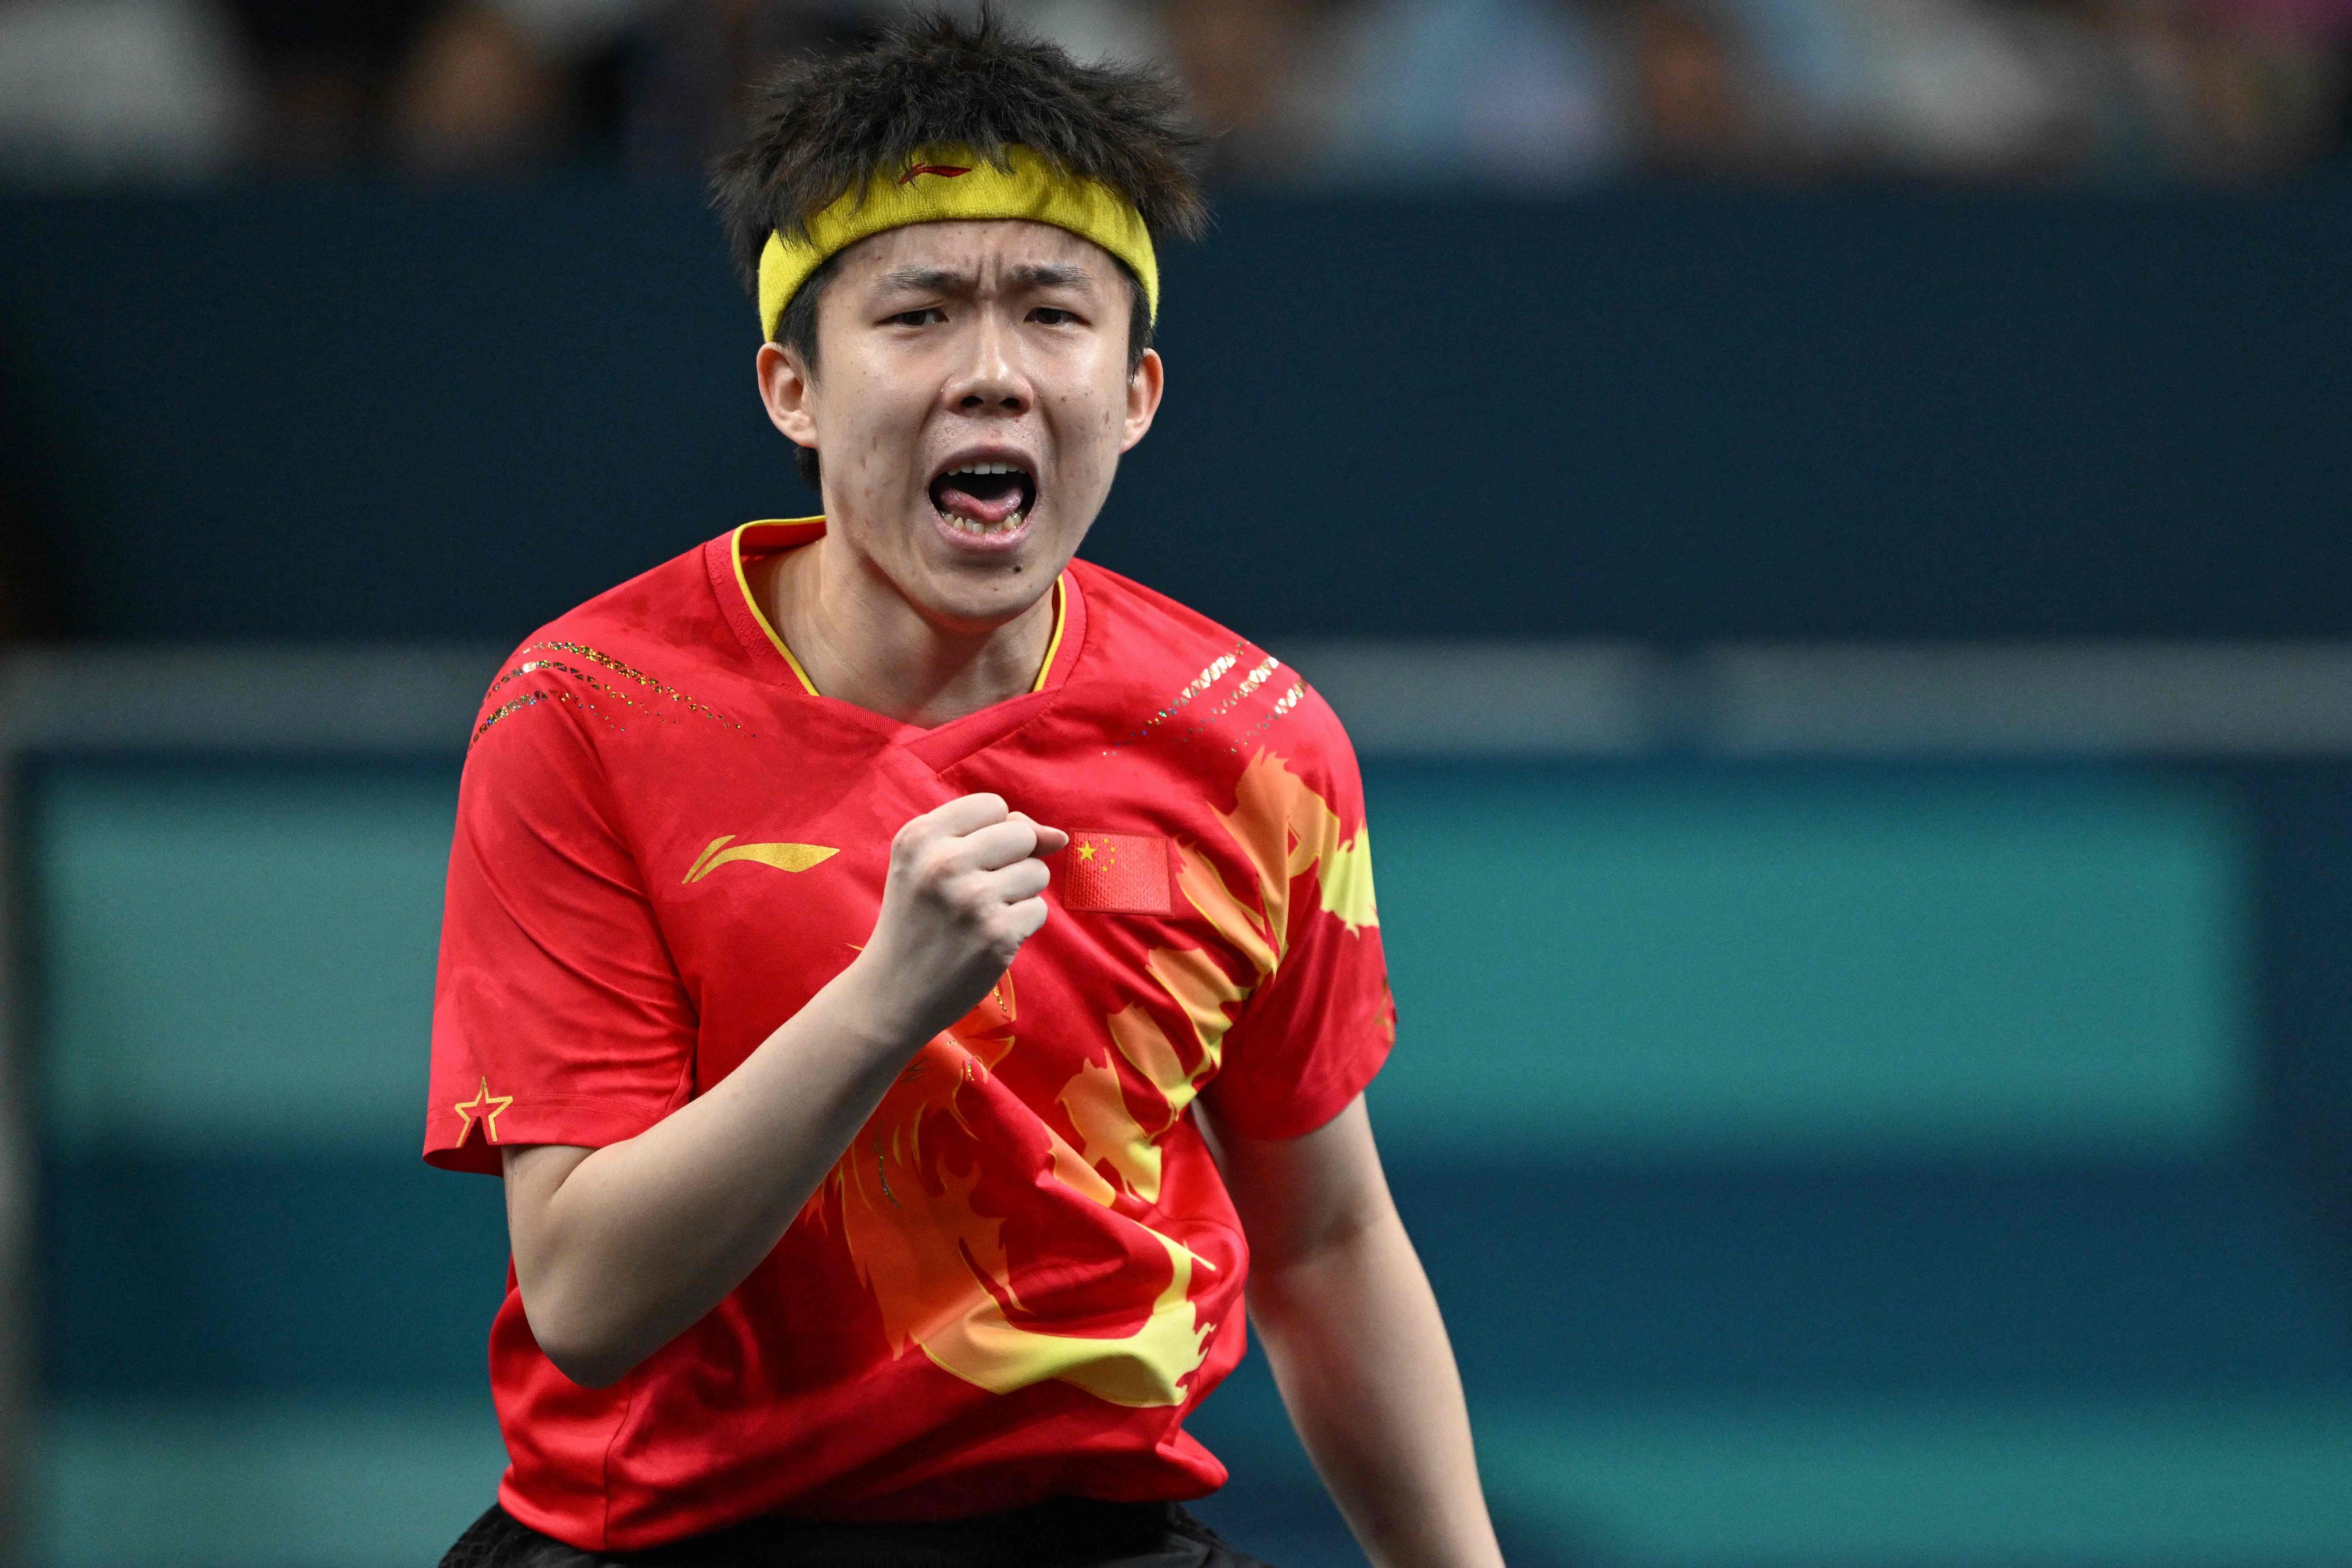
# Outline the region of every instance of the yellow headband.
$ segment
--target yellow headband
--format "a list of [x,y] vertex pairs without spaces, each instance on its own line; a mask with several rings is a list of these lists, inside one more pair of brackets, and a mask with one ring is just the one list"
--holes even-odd
[[807,220],[808,239],[772,231],[760,258],[759,310],[766,339],[773,342],[782,317],[793,294],[825,260],[859,240],[891,228],[933,221],[1026,219],[1055,226],[1089,239],[1126,264],[1141,281],[1148,309],[1155,321],[1159,284],[1154,248],[1147,227],[1136,207],[1099,183],[1072,178],[1027,147],[1008,148],[1009,171],[959,147],[925,149],[897,179],[877,176],[862,193],[852,191]]

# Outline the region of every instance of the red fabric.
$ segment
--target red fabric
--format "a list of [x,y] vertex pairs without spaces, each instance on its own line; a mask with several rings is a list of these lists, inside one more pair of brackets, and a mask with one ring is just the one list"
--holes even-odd
[[[1032,816],[1117,847],[1104,881],[1058,858],[1050,919],[981,1008],[923,1048],[766,1262],[704,1319],[609,1390],[573,1385],[536,1348],[511,1279],[489,1336],[492,1385],[512,1460],[499,1499],[520,1520],[586,1551],[632,1552],[767,1512],[848,1519],[951,1518],[1067,1494],[1136,1500],[1199,1497],[1225,1474],[1181,1420],[1242,1357],[1246,1252],[1238,1223],[1188,1107],[1196,1091],[1244,1133],[1303,1134],[1341,1110],[1377,1072],[1394,1032],[1376,920],[1370,915],[1360,784],[1337,720],[1279,661],[1202,617],[1101,569],[1077,563],[1066,576],[1066,628],[1045,689],[927,732],[803,690],[745,602],[725,537],[583,605],[527,642],[486,696],[459,796],[436,998],[425,1157],[446,1169],[497,1172],[502,1146],[544,1142],[599,1146],[635,1135],[721,1079],[855,956],[877,911],[891,837],[905,820],[959,795],[992,789]],[[822,531],[809,524],[750,529],[746,550],[789,548]],[[1158,847],[1158,883],[1136,852]]]

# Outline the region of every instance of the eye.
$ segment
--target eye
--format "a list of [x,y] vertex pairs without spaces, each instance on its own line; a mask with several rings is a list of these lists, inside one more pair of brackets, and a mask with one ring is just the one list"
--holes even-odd
[[1047,325],[1061,325],[1076,322],[1078,319],[1074,311],[1054,307],[1036,307],[1030,311],[1028,320]]
[[896,313],[887,319],[890,324],[911,327],[919,327],[945,321],[944,311],[937,307],[924,307],[919,309]]

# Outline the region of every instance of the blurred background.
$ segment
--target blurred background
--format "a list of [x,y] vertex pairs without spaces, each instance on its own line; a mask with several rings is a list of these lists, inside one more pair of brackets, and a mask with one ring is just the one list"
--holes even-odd
[[[1170,397],[1087,552],[1244,630],[1325,689],[1363,752],[1402,1034],[1372,1101],[1395,1187],[1450,1317],[1496,1512],[1517,1565],[2352,1564],[2352,0],[1008,0],[1003,10],[1085,56],[1159,60],[1187,81],[1210,139],[1219,226],[1166,261]],[[745,519],[814,510],[751,395],[756,331],[698,185],[766,61],[851,42],[896,7],[750,0],[0,0],[0,883],[6,899],[5,1519],[20,1563],[338,1568],[429,1563],[491,1496],[503,1458],[485,1394],[484,1337],[505,1264],[498,1187],[416,1160],[441,879],[467,725],[502,651],[569,605]],[[1202,1511],[1284,1568],[1357,1562],[1254,1358],[1194,1424],[1236,1477]]]

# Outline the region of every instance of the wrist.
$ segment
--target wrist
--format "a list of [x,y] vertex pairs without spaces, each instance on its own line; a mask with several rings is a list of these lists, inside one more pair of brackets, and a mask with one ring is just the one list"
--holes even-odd
[[836,1013],[835,1023],[863,1052],[898,1063],[919,1048],[934,1031],[925,1030],[892,976],[887,961],[869,944],[823,991]]

